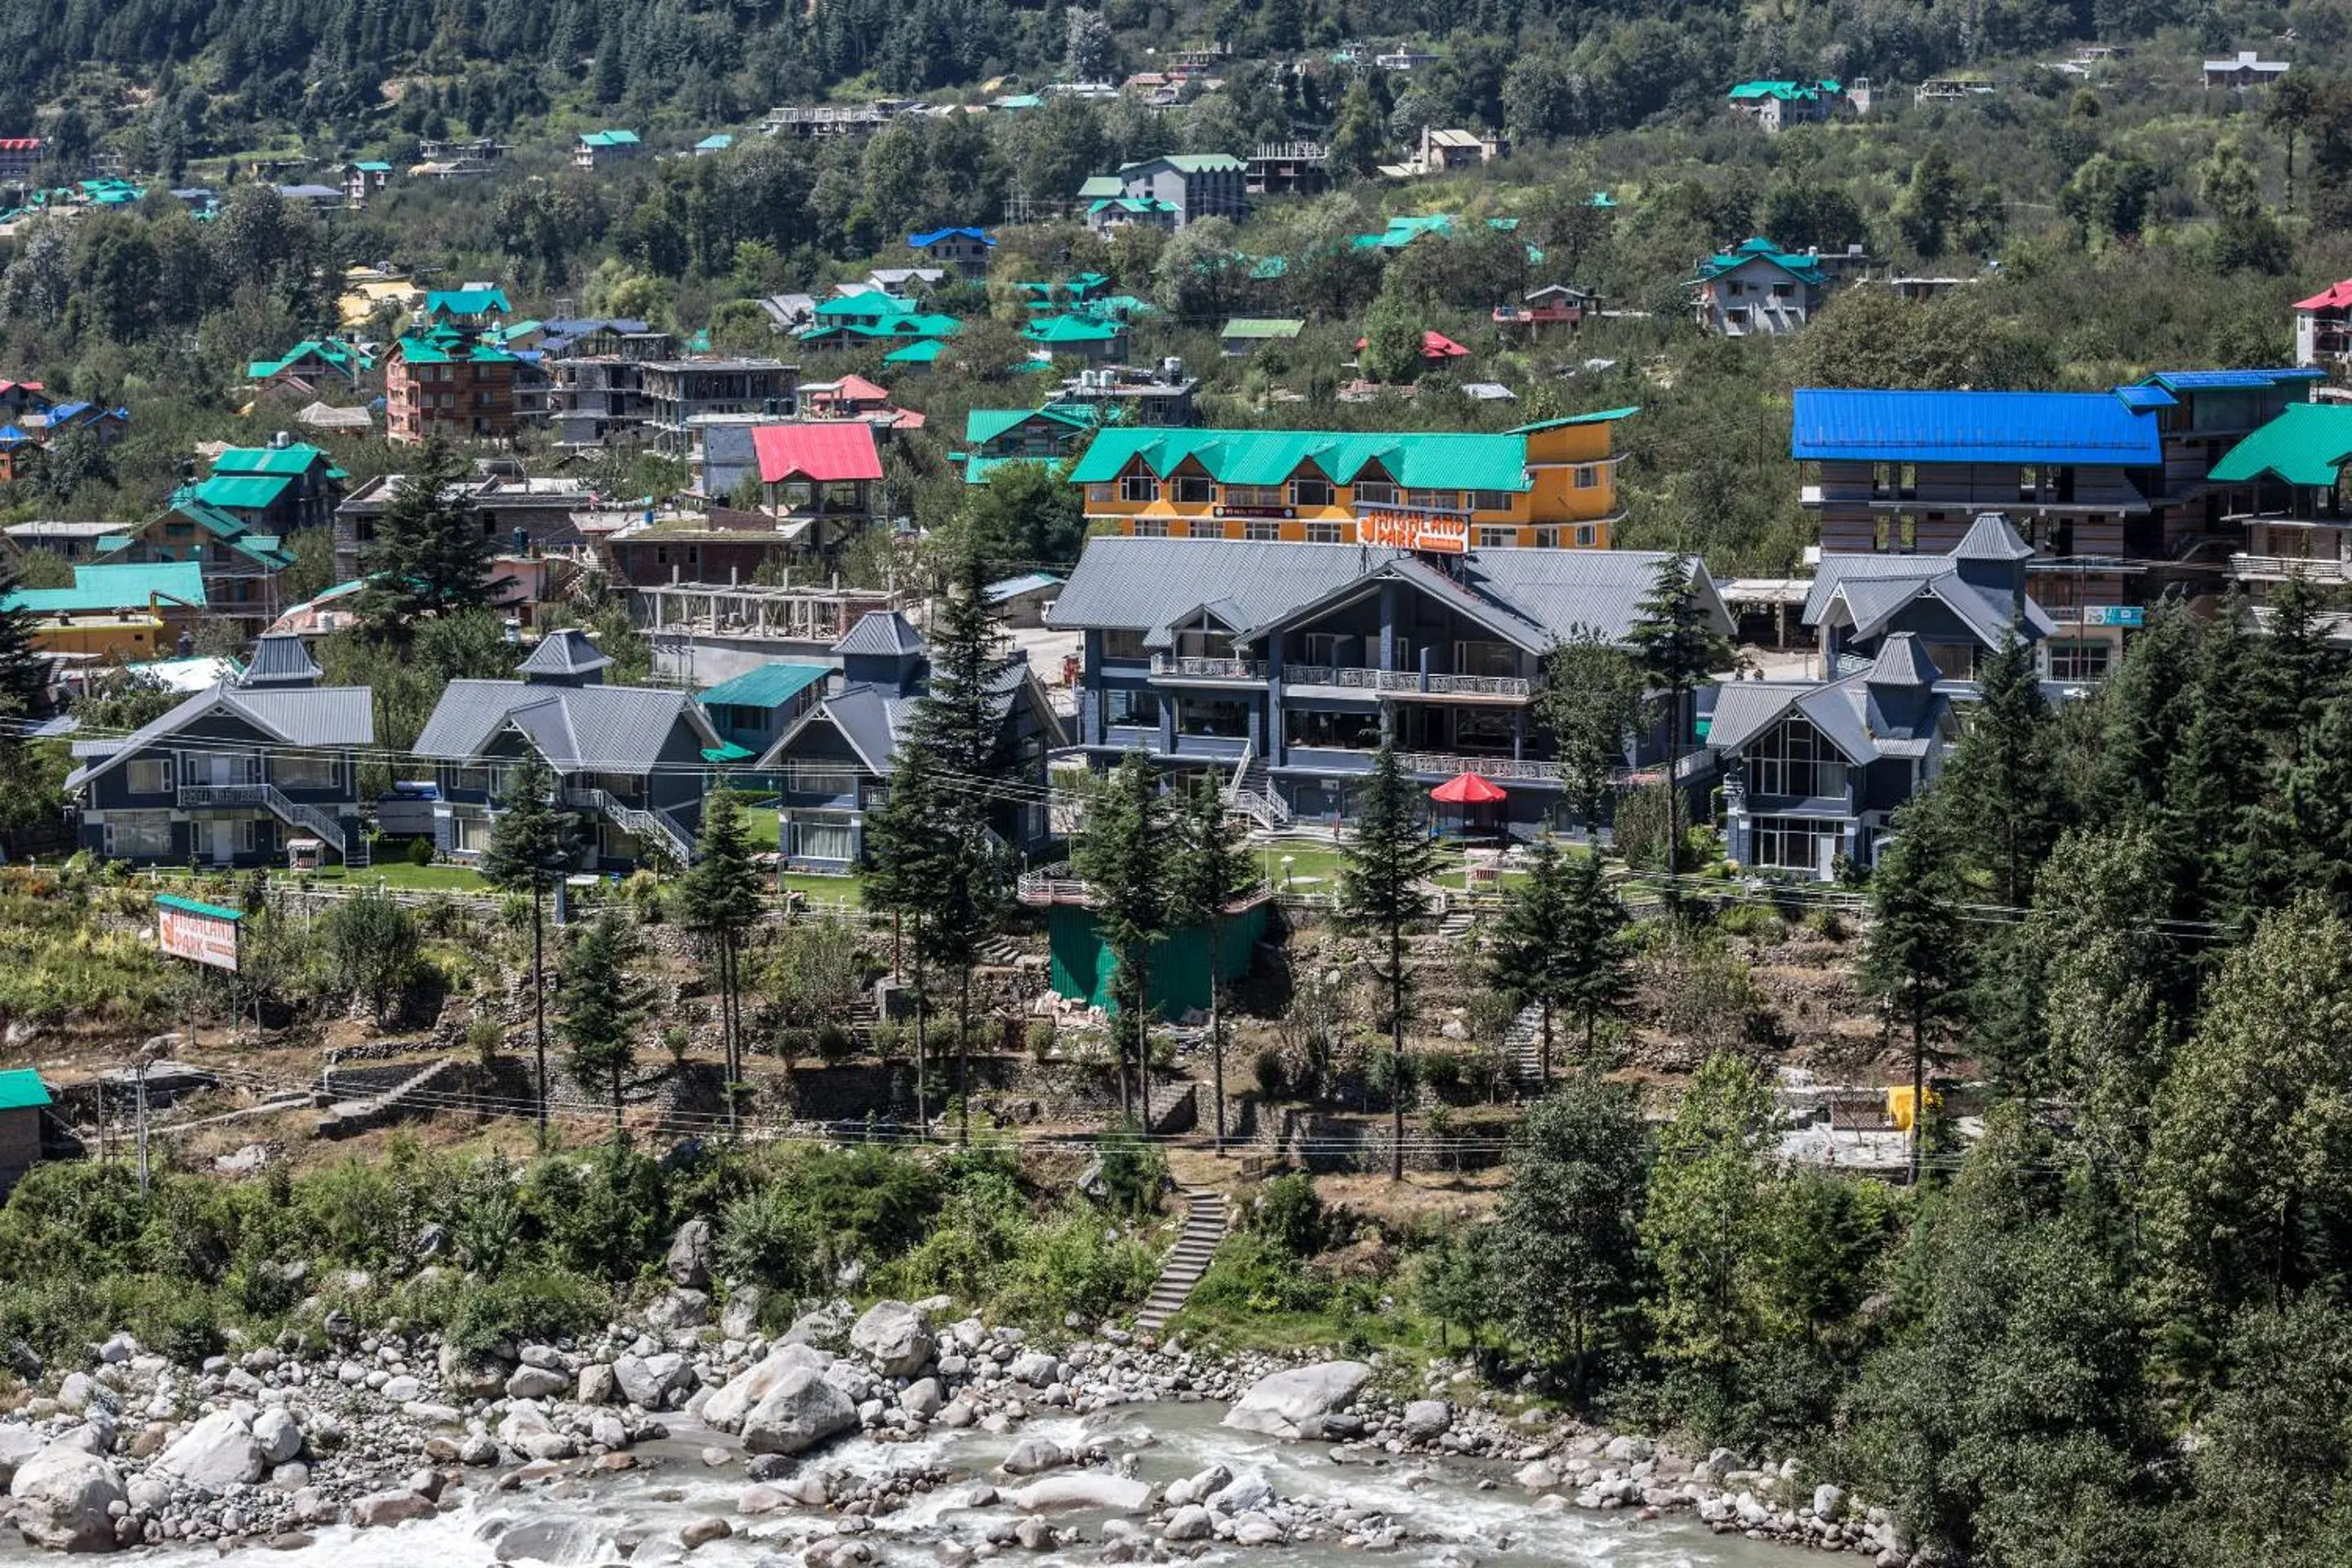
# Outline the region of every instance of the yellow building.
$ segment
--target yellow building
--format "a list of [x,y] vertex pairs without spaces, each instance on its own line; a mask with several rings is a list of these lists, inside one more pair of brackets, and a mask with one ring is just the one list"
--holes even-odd
[[1108,523],[1129,536],[1370,544],[1450,553],[1502,547],[1610,549],[1621,517],[1612,433],[1616,422],[1639,411],[1630,406],[1535,424],[1499,434],[1113,428],[1099,433],[1073,471],[1090,524]]
[[206,595],[201,565],[194,562],[78,565],[71,588],[20,588],[0,603],[0,608],[20,611],[31,617],[29,630],[32,646],[45,654],[99,661],[112,658],[137,663],[171,654],[182,632],[193,632],[206,614]]
[[347,331],[367,326],[378,306],[390,301],[404,314],[423,306],[425,294],[405,275],[386,272],[369,267],[354,267],[347,270],[339,301],[339,319]]

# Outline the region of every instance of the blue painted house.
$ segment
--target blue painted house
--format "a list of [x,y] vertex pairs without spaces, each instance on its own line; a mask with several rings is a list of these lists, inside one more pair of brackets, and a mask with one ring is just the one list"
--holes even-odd
[[835,669],[829,664],[774,659],[701,692],[698,700],[720,744],[706,752],[706,761],[730,768],[738,788],[772,788],[774,781],[758,775],[734,773],[734,769],[767,752],[802,716],[821,703]]
[[676,863],[690,859],[703,797],[706,753],[723,743],[690,695],[674,689],[606,686],[602,672],[611,663],[578,628],[550,633],[520,668],[517,679],[463,679],[450,682],[415,744],[415,754],[436,763],[439,797],[434,807],[434,838],[440,852],[464,861],[485,851],[513,765],[529,751],[536,751],[559,777],[563,805],[582,816],[583,867],[592,869],[635,864],[647,841]]
[[66,791],[78,805],[80,845],[93,853],[138,864],[243,866],[283,863],[286,844],[296,837],[317,838],[351,866],[367,864],[356,775],[362,751],[373,744],[372,691],[366,687],[320,688],[319,669],[298,636],[263,636],[243,677],[198,691],[125,739],[77,742]]
[[[2056,625],[2028,591],[2027,568],[2034,554],[2000,513],[1985,513],[1946,553],[1925,555],[1823,552],[1804,606],[1802,621],[1818,634],[1823,672],[1842,676],[1874,661],[1890,636],[1906,635],[1947,681],[1972,681],[1985,656],[2000,647],[2012,627],[2023,641],[2041,645],[2053,634]],[[2055,679],[2075,679],[2071,673],[2044,670]]]

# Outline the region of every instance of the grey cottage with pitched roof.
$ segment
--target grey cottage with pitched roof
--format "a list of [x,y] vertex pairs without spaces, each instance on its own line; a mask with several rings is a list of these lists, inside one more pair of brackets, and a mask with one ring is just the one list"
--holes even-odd
[[722,743],[691,694],[673,689],[606,686],[602,672],[611,662],[582,631],[568,628],[550,634],[520,667],[517,679],[463,679],[450,682],[419,738],[415,752],[437,764],[440,798],[434,809],[434,838],[440,852],[462,860],[477,858],[485,850],[513,765],[529,750],[537,752],[558,776],[564,804],[585,819],[583,865],[591,869],[635,863],[648,842],[674,862],[689,860],[701,813],[705,752]]
[[67,792],[79,805],[79,837],[84,849],[138,864],[249,866],[277,863],[292,839],[315,837],[352,867],[368,863],[356,782],[362,752],[374,743],[372,691],[368,687],[320,688],[320,672],[298,636],[265,636],[243,676],[193,694],[125,739],[76,741]]

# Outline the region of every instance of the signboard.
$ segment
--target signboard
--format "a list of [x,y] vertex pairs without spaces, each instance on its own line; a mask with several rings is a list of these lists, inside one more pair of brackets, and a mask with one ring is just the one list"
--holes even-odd
[[1290,520],[1297,517],[1296,509],[1288,506],[1272,505],[1226,504],[1215,507],[1213,514],[1218,518],[1248,518]]
[[1440,513],[1383,510],[1360,512],[1358,521],[1359,540],[1363,544],[1414,551],[1459,554],[1467,552],[1468,529],[1465,520]]
[[2090,605],[2084,608],[2084,624],[2090,626],[2129,627],[2141,627],[2145,626],[2145,610],[2142,606]]
[[238,968],[238,938],[242,913],[172,895],[158,895],[158,946],[163,952],[203,964],[234,971]]

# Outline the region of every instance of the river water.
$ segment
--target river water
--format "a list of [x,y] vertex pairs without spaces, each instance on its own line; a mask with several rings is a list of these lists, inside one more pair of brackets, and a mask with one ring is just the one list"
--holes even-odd
[[[1044,1436],[1069,1447],[1100,1440],[1117,1453],[1137,1439],[1151,1439],[1137,1455],[1139,1477],[1158,1485],[1223,1462],[1237,1477],[1259,1470],[1285,1500],[1326,1499],[1385,1512],[1412,1538],[1392,1556],[1400,1564],[1533,1568],[1585,1563],[1617,1568],[1791,1568],[1794,1550],[1714,1535],[1685,1517],[1642,1523],[1628,1513],[1538,1512],[1496,1463],[1408,1458],[1382,1464],[1335,1462],[1327,1445],[1276,1441],[1220,1427],[1220,1404],[1131,1405],[1088,1416],[1034,1419],[1014,1435],[938,1432],[917,1443],[881,1446],[856,1440],[814,1458],[814,1468],[877,1474],[932,1466],[982,1479],[1023,1435]],[[500,1562],[499,1538],[520,1524],[536,1524],[538,1555],[504,1560],[583,1568],[627,1561],[634,1565],[688,1563],[696,1568],[798,1568],[791,1540],[824,1527],[822,1513],[795,1510],[734,1522],[742,1533],[682,1554],[677,1532],[698,1521],[731,1512],[746,1483],[740,1465],[708,1469],[698,1458],[702,1441],[728,1442],[681,1426],[669,1441],[638,1447],[638,1469],[508,1493],[467,1491],[442,1515],[385,1530],[321,1530],[314,1546],[254,1560],[326,1568],[483,1568]],[[1011,1509],[965,1507],[973,1483],[949,1483],[881,1520],[862,1539],[888,1568],[939,1568],[932,1547],[946,1535],[976,1545],[992,1525],[1018,1517]],[[1280,1563],[1282,1568],[1363,1568],[1367,1557],[1331,1540],[1255,1549],[1217,1544],[1204,1561],[1215,1564]],[[173,1568],[220,1561],[211,1545],[142,1551],[136,1561]],[[1095,1563],[1101,1547],[1093,1543],[1061,1553],[1006,1552],[1007,1560],[1059,1568]],[[1054,1515],[1056,1525],[1081,1524],[1090,1543],[1102,1541],[1100,1515]],[[0,1560],[16,1564],[45,1558],[12,1540],[0,1547]],[[1482,1477],[1503,1484],[1480,1491]]]

